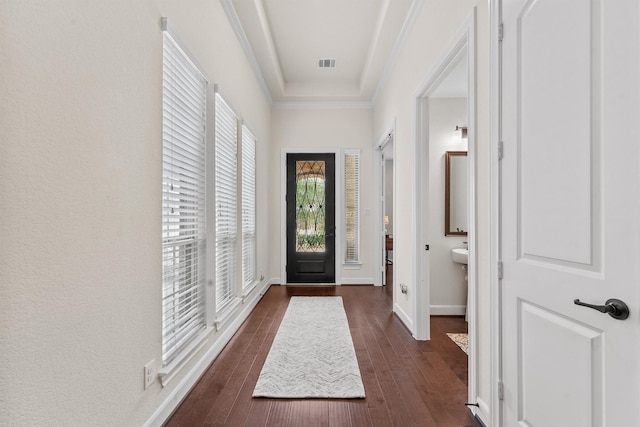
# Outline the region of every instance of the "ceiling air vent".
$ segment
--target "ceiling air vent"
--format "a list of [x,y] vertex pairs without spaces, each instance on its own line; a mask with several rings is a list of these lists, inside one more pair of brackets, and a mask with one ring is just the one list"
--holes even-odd
[[320,59],[319,58],[318,63],[319,68],[335,68],[336,59]]

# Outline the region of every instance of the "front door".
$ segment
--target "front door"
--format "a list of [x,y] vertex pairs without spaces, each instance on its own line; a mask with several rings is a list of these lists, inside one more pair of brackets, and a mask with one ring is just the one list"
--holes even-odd
[[[502,124],[503,158],[501,162],[502,279],[503,419],[504,426],[640,426],[640,131],[639,2],[635,0],[502,0],[503,25],[502,58]],[[595,309],[613,310],[616,304],[609,299],[625,301],[631,311],[627,319],[618,319]],[[589,308],[578,304],[587,303],[602,307]]]
[[303,154],[289,154],[287,158],[287,283],[335,283],[335,154],[329,153]]

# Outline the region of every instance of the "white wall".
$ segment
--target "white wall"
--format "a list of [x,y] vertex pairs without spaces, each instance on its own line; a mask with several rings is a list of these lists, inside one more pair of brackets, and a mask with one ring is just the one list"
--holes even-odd
[[445,151],[466,151],[468,147],[467,141],[453,135],[456,125],[467,125],[467,98],[430,98],[428,107],[429,121],[429,190],[428,217],[432,219],[429,224],[430,246],[430,303],[433,314],[464,314],[462,307],[466,306],[467,294],[467,285],[465,279],[466,270],[461,269],[462,265],[453,262],[450,253],[451,249],[464,246],[462,242],[467,241],[467,236],[445,236],[444,232],[445,212],[444,204],[445,198]]
[[[274,277],[280,276],[282,263],[281,254],[281,237],[286,232],[281,225],[281,203],[280,194],[281,184],[282,150],[311,149],[322,151],[323,148],[337,149],[361,149],[361,197],[360,202],[361,218],[361,266],[343,266],[337,271],[342,277],[342,283],[358,283],[369,284],[373,283],[374,270],[372,200],[373,183],[367,178],[373,175],[371,162],[373,142],[372,131],[372,111],[368,109],[273,109],[272,114],[272,133],[273,149],[270,155],[270,179],[273,202],[270,206],[270,229],[272,230],[270,271]],[[336,199],[341,196],[336,187]],[[343,173],[336,167],[336,174]],[[341,240],[336,238],[336,244],[340,244]],[[281,276],[281,282],[287,279]]]
[[[20,0],[0,2],[0,189],[2,220],[0,224],[0,367],[0,420],[6,425],[89,425],[140,426],[173,394],[193,362],[164,389],[157,383],[143,391],[142,367],[152,359],[161,361],[161,190],[162,40],[160,17],[165,16],[214,84],[218,84],[255,131],[258,141],[258,273],[268,273],[268,158],[270,139],[270,105],[254,76],[218,1],[113,0],[109,2]],[[211,336],[208,347],[219,338]]]
[[[374,102],[373,135],[380,135],[386,131],[385,124],[395,121],[396,129],[394,142],[396,146],[394,166],[404,172],[396,174],[396,212],[403,212],[410,218],[416,214],[415,199],[415,108],[417,92],[431,74],[474,8],[477,9],[476,35],[477,51],[476,113],[477,173],[478,204],[477,209],[478,302],[479,360],[479,398],[487,405],[490,401],[490,366],[489,269],[489,115],[489,2],[484,0],[462,0],[453,2],[448,0],[424,1],[390,72]],[[415,269],[412,221],[396,221],[394,232],[394,269],[396,283],[404,283],[409,287],[406,295],[396,293],[396,303],[415,323],[414,302],[415,289],[414,276]]]

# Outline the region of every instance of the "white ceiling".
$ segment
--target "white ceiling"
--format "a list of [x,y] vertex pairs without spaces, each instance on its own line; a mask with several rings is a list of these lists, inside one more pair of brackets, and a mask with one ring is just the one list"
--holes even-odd
[[[229,18],[255,70],[274,103],[309,102],[339,102],[370,103],[409,26],[421,0],[221,0]],[[318,59],[336,59],[336,68],[318,68]]]

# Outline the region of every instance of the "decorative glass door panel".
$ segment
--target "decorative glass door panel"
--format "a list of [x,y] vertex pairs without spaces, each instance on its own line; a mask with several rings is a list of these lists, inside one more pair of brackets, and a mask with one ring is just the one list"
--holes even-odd
[[326,248],[325,219],[326,215],[325,190],[325,161],[296,161],[296,252],[325,252]]

